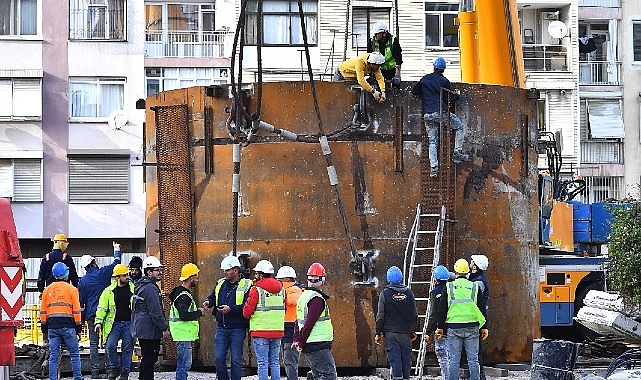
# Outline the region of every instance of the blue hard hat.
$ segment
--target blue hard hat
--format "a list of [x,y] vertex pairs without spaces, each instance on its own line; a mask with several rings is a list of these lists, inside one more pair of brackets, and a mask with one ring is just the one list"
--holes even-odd
[[62,262],[58,262],[53,265],[52,270],[52,275],[57,279],[63,279],[69,276],[69,268]]
[[393,266],[388,269],[387,274],[387,281],[390,283],[401,283],[403,280],[403,276],[399,268],[395,266]]
[[434,61],[433,66],[434,64],[434,68],[444,70],[446,67],[446,63],[445,59],[441,57],[437,57]]
[[450,272],[449,271],[446,267],[442,265],[438,265],[434,270],[434,275],[438,280],[442,280],[443,281],[448,280],[450,276]]

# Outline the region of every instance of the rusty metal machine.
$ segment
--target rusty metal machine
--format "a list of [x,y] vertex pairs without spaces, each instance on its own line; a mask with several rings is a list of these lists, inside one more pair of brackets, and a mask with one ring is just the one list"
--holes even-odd
[[[488,274],[492,290],[489,308],[490,337],[484,348],[486,363],[530,361],[533,338],[538,337],[538,250],[536,94],[529,91],[505,86],[454,84],[461,97],[457,113],[467,127],[464,148],[473,161],[454,165],[446,148],[442,148],[441,176],[429,178],[426,138],[422,122],[420,100],[412,97],[406,85],[389,91],[385,104],[368,104],[349,83],[316,82],[315,92],[307,82],[263,83],[260,98],[252,84],[242,87],[242,107],[250,112],[261,108],[260,119],[247,120],[247,134],[241,142],[234,139],[230,117],[239,107],[230,102],[229,87],[196,87],[165,92],[146,98],[145,150],[147,209],[147,254],[159,256],[165,267],[162,289],[165,294],[176,284],[183,264],[194,261],[201,269],[196,298],[201,303],[221,275],[220,260],[232,250],[249,269],[260,259],[269,259],[275,266],[290,265],[302,274],[314,262],[323,263],[328,270],[328,293],[335,333],[334,353],[338,367],[372,367],[388,365],[383,350],[374,345],[374,320],[379,292],[385,285],[385,272],[390,265],[402,266],[406,244],[419,202],[426,211],[446,206],[447,220],[440,262],[451,266],[456,259],[478,253],[488,255],[491,265]],[[212,365],[215,323],[211,315],[201,319],[200,342],[195,364]],[[248,345],[244,364],[252,365],[253,357]]]

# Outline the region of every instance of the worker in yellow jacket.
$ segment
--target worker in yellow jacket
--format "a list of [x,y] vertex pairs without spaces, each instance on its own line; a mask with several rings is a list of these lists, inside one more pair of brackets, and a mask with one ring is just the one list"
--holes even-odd
[[[334,81],[356,80],[365,91],[370,92],[379,103],[383,103],[386,99],[385,94],[385,81],[380,69],[381,65],[385,62],[385,58],[380,52],[372,52],[353,58],[347,60],[341,63],[334,73]],[[365,76],[374,76],[378,89],[371,85],[365,78]]]

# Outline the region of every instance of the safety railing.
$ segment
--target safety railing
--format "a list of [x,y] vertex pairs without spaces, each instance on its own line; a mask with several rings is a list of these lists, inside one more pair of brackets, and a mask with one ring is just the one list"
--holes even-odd
[[145,53],[146,57],[208,57],[219,58],[225,56],[225,45],[231,46],[233,39],[233,33],[226,31],[214,31],[210,32],[200,31],[165,31],[146,30]]
[[585,85],[620,85],[622,61],[579,61],[579,83]]
[[84,9],[70,9],[70,21],[69,38],[72,40],[109,40],[124,41],[126,38],[126,16],[124,11],[127,7],[122,7],[116,10],[108,10],[106,6],[95,5]]
[[[17,345],[30,344],[41,345],[44,341],[39,318],[40,314],[40,304],[28,303],[21,310],[21,314],[23,321],[23,327],[17,327],[15,339]],[[80,342],[88,344],[89,340],[88,331],[86,324],[84,324],[82,329]]]
[[567,56],[567,48],[563,45],[539,44],[523,44],[522,46],[524,61],[524,65],[525,71],[568,71]]

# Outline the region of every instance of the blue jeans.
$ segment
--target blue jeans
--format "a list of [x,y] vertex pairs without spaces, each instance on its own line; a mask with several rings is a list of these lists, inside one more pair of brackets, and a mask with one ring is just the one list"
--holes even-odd
[[279,359],[281,338],[269,338],[253,337],[252,340],[257,362],[257,368],[258,380],[268,380],[268,368],[271,375],[272,380],[280,379],[280,364]]
[[449,358],[449,380],[459,380],[459,368],[462,348],[465,347],[470,375],[470,380],[480,380],[480,370],[478,361],[479,341],[479,326],[473,326],[471,327],[458,328],[454,329],[450,328],[447,331],[447,339]]
[[[426,126],[429,143],[429,156],[430,166],[433,168],[438,167],[438,147],[439,141],[440,121],[439,112],[425,114],[423,118]],[[454,113],[450,113],[450,121],[451,127],[455,132],[455,143],[454,152],[461,152],[465,133],[464,127],[461,121]]]
[[[131,362],[134,343],[130,330],[131,321],[115,321],[107,338],[106,345],[106,351],[110,369],[122,368],[121,369],[123,373],[129,373],[131,368]],[[120,363],[117,350],[118,341],[121,341],[122,361],[122,367]]]
[[92,373],[97,373],[100,368],[100,359],[98,351],[98,347],[100,339],[94,328],[95,326],[95,316],[86,320],[89,332],[90,348],[90,366]]
[[58,361],[61,353],[60,346],[63,341],[67,347],[70,356],[73,374],[73,380],[82,380],[81,365],[77,335],[74,328],[57,328],[48,330],[48,337],[50,346],[49,369],[49,376],[50,380],[58,380]]
[[407,333],[385,332],[384,337],[384,344],[388,360],[391,367],[391,373],[392,379],[410,379],[411,363],[412,359],[411,342],[409,335]]
[[281,341],[281,351],[283,354],[283,361],[287,378],[287,380],[298,380],[298,368],[299,358],[300,354],[297,349],[291,347],[292,343],[291,341],[285,342]]
[[192,364],[192,341],[180,341],[176,342],[177,346],[176,378],[174,379],[179,380],[187,380],[187,376]]
[[330,349],[323,349],[317,351],[305,353],[303,354],[310,367],[314,380],[337,380],[337,375],[335,361]]
[[230,375],[227,370],[226,357],[228,351],[230,351],[231,357],[231,380],[241,380],[242,371],[243,341],[244,343],[246,328],[236,329],[228,329],[217,326],[215,338],[215,347],[216,371],[218,380],[230,380]]
[[445,380],[449,380],[449,358],[447,340],[447,336],[440,339],[436,338],[434,343],[435,345],[435,354],[438,360],[441,372],[441,378]]

